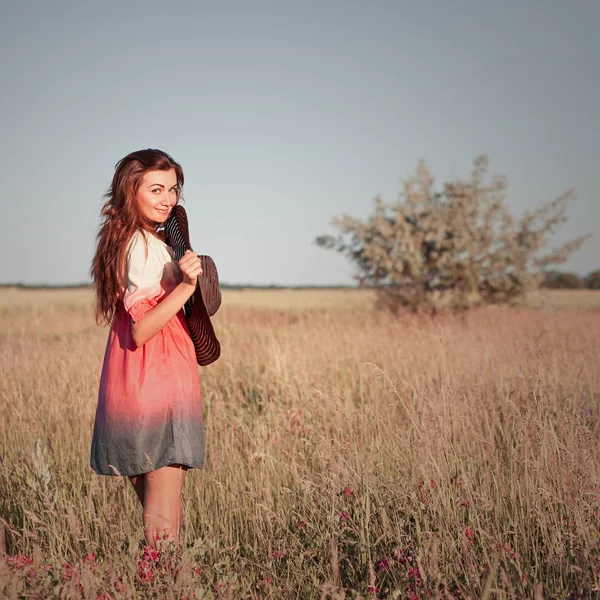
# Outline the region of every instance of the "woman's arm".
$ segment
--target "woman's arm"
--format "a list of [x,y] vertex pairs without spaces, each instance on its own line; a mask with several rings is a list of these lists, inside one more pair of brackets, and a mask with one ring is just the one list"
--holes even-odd
[[165,327],[172,317],[178,313],[195,291],[198,276],[202,274],[201,262],[197,254],[188,250],[180,260],[179,265],[183,275],[183,281],[157,305],[147,311],[138,322],[131,321],[132,337],[136,347],[140,347],[152,338]]

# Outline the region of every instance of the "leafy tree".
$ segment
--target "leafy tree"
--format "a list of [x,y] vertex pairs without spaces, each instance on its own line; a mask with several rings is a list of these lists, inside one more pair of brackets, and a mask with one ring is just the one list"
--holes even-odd
[[586,281],[578,275],[574,273],[552,270],[544,274],[544,278],[541,285],[542,287],[550,289],[581,289],[586,288]]
[[600,290],[600,271],[594,271],[585,278],[587,286],[590,289],[596,290]]
[[512,302],[540,283],[542,271],[550,265],[564,262],[589,236],[583,236],[568,242],[557,249],[541,254],[552,234],[565,220],[566,205],[575,197],[573,189],[517,219],[510,214],[506,202],[506,179],[501,176],[488,177],[488,160],[485,155],[475,159],[470,181],[461,180],[445,183],[441,192],[434,189],[434,179],[427,164],[421,160],[414,175],[403,182],[403,189],[397,202],[388,205],[379,197],[375,198],[374,212],[365,220],[346,215],[334,219],[332,223],[340,232],[337,237],[327,235],[316,237],[317,245],[344,253],[355,264],[358,284],[376,287],[378,294],[378,305],[396,311],[402,307],[433,310],[442,306],[466,308],[488,303]]

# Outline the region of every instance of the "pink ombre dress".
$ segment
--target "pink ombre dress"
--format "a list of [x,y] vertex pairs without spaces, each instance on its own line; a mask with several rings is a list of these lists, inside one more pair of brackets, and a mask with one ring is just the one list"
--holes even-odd
[[160,332],[138,349],[133,342],[130,320],[139,321],[147,311],[165,298],[182,281],[182,274],[169,246],[153,235],[137,230],[130,242],[127,255],[126,288],[117,304],[117,310],[109,332],[101,376],[91,449],[90,464],[95,472],[105,475],[138,475],[174,463],[202,469],[204,463],[204,430],[199,376],[194,347],[182,309],[177,313]]

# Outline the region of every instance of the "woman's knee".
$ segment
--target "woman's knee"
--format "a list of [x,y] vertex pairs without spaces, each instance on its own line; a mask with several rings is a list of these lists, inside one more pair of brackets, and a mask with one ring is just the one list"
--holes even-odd
[[185,479],[187,468],[180,465],[170,465],[148,473],[145,475],[146,492],[152,495],[158,495],[164,498],[168,497],[172,501],[179,499],[182,491]]
[[146,481],[144,509],[144,524],[151,522],[157,533],[161,534],[163,529],[167,529],[173,534],[178,531],[182,517],[181,510],[181,494],[186,472],[184,468],[178,468],[174,464],[146,474]]

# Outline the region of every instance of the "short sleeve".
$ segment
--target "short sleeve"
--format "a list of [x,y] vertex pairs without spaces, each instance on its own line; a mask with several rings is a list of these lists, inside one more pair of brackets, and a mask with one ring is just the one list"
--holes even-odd
[[157,304],[164,291],[161,285],[164,265],[154,247],[151,235],[145,236],[141,231],[137,231],[132,238],[127,254],[126,263],[126,288],[123,298],[123,302],[125,309],[136,322],[142,319],[146,312]]

